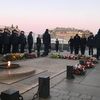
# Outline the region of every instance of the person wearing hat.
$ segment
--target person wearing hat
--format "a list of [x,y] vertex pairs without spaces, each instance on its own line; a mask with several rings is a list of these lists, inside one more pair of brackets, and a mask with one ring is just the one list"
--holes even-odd
[[3,46],[3,54],[5,54],[9,53],[9,49],[10,37],[10,31],[6,28],[5,27],[2,38]]
[[87,40],[87,45],[89,49],[89,55],[93,55],[94,42],[94,36],[92,32],[91,31],[90,35]]
[[12,47],[12,53],[16,53],[19,52],[19,40],[18,31],[17,30],[13,30],[11,36],[10,35],[10,40]]
[[39,58],[40,54],[41,44],[41,38],[39,33],[38,36],[36,40],[37,51],[37,55]]
[[27,39],[28,45],[28,49],[29,53],[32,53],[33,41],[33,35],[32,37],[33,32],[31,32],[33,31],[29,32]]
[[19,39],[20,49],[20,53],[24,53],[25,48],[26,44],[26,38],[25,33],[26,32],[22,31],[20,33]]
[[49,50],[51,46],[51,37],[49,33],[49,30],[47,28],[45,32],[43,35],[43,40],[44,48],[44,52],[42,56],[47,56],[49,52]]
[[74,37],[74,45],[75,55],[79,54],[80,42],[80,37],[77,33]]

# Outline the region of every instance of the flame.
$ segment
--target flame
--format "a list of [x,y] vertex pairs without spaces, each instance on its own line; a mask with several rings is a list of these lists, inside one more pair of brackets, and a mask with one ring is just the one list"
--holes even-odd
[[8,67],[12,66],[11,65],[11,61],[8,61]]

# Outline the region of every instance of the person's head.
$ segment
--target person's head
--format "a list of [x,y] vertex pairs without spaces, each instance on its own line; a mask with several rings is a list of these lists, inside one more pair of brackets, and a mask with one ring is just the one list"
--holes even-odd
[[13,30],[12,33],[17,33],[17,30]]
[[90,36],[93,36],[93,34],[94,33],[90,32]]
[[6,28],[4,28],[4,32],[8,33],[6,32],[8,32],[8,29]]
[[24,35],[24,31],[21,31],[20,34],[23,35]]
[[50,30],[46,29],[45,33],[48,33],[49,31]]
[[40,34],[38,34],[39,39],[40,38]]
[[79,36],[77,33],[76,36]]
[[34,33],[31,31],[30,30],[29,35],[32,35]]

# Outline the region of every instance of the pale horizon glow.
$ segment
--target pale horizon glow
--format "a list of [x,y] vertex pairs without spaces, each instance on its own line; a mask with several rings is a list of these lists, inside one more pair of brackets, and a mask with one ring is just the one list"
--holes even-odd
[[53,29],[57,27],[65,27],[65,28],[69,27],[73,27],[75,28],[89,30],[96,34],[98,30],[100,27],[99,22],[100,24],[100,15],[99,11],[100,7],[100,0],[0,0],[0,25],[9,26],[14,25],[18,25],[20,29],[21,29],[28,32],[31,31],[32,31],[37,34],[42,34],[45,30],[46,28],[51,29]]

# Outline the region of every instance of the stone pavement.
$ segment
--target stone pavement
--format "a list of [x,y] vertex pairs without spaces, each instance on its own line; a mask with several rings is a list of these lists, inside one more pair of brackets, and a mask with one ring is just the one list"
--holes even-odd
[[[59,59],[52,59],[48,57],[42,57],[44,58],[39,58],[31,60],[19,61],[16,62],[22,65],[29,66],[31,67],[32,65],[33,67],[41,70],[45,70],[47,72],[42,73],[39,75],[30,77],[26,79],[21,80],[13,84],[14,85],[20,84],[24,84],[29,86],[33,85],[35,86],[28,89],[26,89],[28,90],[22,93],[24,100],[32,100],[33,95],[37,92],[38,86],[38,77],[43,75],[53,77],[50,81],[50,88],[51,86],[50,93],[50,98],[45,99],[41,98],[37,98],[36,100],[100,100],[100,67],[100,63],[96,65],[96,68],[87,70],[87,74],[84,76],[75,76],[75,79],[71,80],[66,79],[66,66],[69,65],[73,65],[77,63],[78,61],[73,60]],[[6,85],[8,89],[8,85],[7,85],[0,83],[0,91],[2,91],[6,89],[6,87],[5,87]],[[19,88],[22,89],[24,89],[20,87],[22,86],[20,85],[19,86]],[[34,83],[33,81],[34,79]]]
[[[49,82],[51,82],[50,85],[52,85],[50,91],[51,91],[50,94],[50,98],[45,99],[41,98],[37,98],[36,100],[100,100],[99,97],[100,99],[100,66],[99,68],[100,64],[98,64],[97,63],[96,68],[92,69],[88,69],[87,72],[88,73],[84,76],[75,76],[75,79],[74,80],[70,80],[66,79],[66,72],[63,73],[56,77]],[[33,89],[28,92],[23,94],[25,100],[31,100],[33,95],[33,93],[37,92],[35,91],[37,90]],[[63,68],[65,68],[65,66],[69,63],[66,63],[64,66],[62,62],[64,61],[62,60],[58,60],[60,59],[56,60],[59,61],[62,65]],[[77,63],[73,61],[73,62],[70,61],[72,60],[66,62],[71,62],[70,64],[74,64]],[[53,66],[52,64],[51,66]]]

